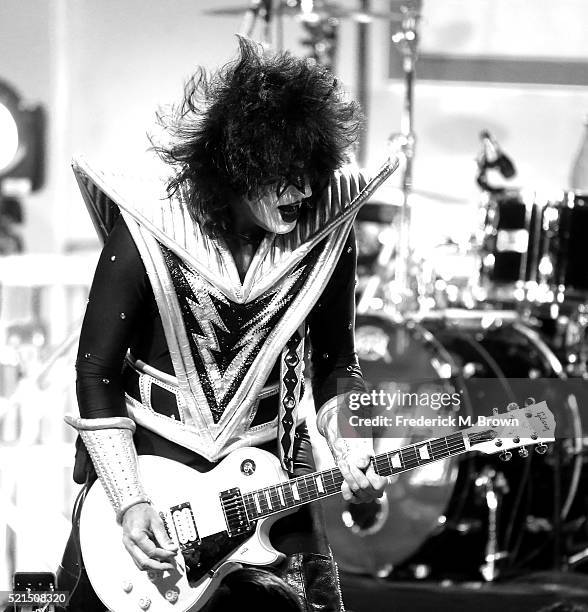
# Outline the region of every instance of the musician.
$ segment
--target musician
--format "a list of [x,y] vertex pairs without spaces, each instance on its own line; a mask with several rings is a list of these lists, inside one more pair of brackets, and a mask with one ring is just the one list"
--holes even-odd
[[[86,448],[122,527],[124,545],[140,570],[168,570],[177,551],[137,474],[136,455],[151,454],[169,458],[206,472],[233,449],[254,445],[274,453],[291,476],[314,471],[311,444],[297,405],[303,396],[305,352],[309,350],[318,428],[323,433],[345,478],[341,491],[346,500],[367,501],[381,495],[385,481],[368,465],[373,449],[370,438],[342,439],[336,415],[346,392],[365,389],[354,347],[354,291],[356,258],[351,202],[366,182],[360,174],[345,169],[350,147],[357,138],[360,116],[356,103],[347,100],[333,76],[320,65],[288,54],[265,55],[252,43],[240,38],[240,57],[210,77],[201,69],[186,88],[183,104],[159,118],[169,137],[154,148],[174,170],[167,184],[167,198],[147,200],[121,183],[78,166],[78,179],[104,196],[121,211],[108,236],[96,270],[83,323],[76,364],[80,417],[68,421],[78,429],[84,445],[78,445],[75,478],[81,483],[92,479],[90,462],[85,460]],[[311,609],[340,610],[341,602],[336,572],[314,503],[277,522],[271,533],[272,543],[287,559],[276,571]],[[74,532],[60,572],[60,589],[70,588],[80,575]],[[102,609],[82,572],[69,609],[88,611]],[[95,216],[102,222],[99,201],[94,199]]]

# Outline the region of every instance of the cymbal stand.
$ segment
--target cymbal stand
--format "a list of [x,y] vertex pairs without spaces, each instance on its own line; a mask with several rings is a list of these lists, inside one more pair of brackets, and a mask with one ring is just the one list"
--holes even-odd
[[[248,38],[252,38],[257,20],[260,14],[263,20],[262,33],[262,38],[261,42],[264,48],[269,49],[273,48],[272,24],[273,20],[273,0],[251,0],[251,5],[245,12],[241,25],[239,29],[239,34]],[[279,39],[279,45],[283,44],[283,34],[281,30],[282,4],[281,0],[278,3],[278,21],[280,29],[278,33]]]
[[508,557],[508,552],[499,550],[498,541],[498,523],[502,502],[502,498],[504,494],[508,493],[508,486],[505,478],[503,474],[489,467],[485,467],[482,471],[475,482],[476,487],[482,489],[484,499],[488,509],[488,537],[485,550],[485,562],[479,569],[483,577],[486,582],[491,582],[497,579],[500,573],[501,562]]
[[[412,186],[413,164],[415,147],[414,118],[414,96],[415,68],[417,57],[418,33],[418,25],[420,18],[420,0],[416,0],[400,7],[402,18],[401,29],[392,36],[392,41],[401,52],[404,77],[404,95],[399,134],[393,134],[389,139],[390,147],[395,150],[402,164],[401,179],[402,200],[398,244],[396,255],[394,284],[399,295],[399,307],[405,311],[410,297],[409,284],[409,273],[411,253],[410,248],[410,235],[411,215],[409,199]],[[382,282],[382,273],[389,265],[395,251],[393,243],[389,241],[381,249],[377,262],[379,273],[369,279],[357,306],[358,312],[364,312],[369,309],[371,303]]]

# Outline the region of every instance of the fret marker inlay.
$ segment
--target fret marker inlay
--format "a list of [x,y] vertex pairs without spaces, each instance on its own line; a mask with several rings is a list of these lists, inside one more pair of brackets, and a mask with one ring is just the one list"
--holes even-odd
[[297,484],[293,484],[291,488],[292,488],[292,493],[295,500],[298,501],[300,500]]
[[419,453],[420,457],[422,460],[426,460],[430,459],[430,455],[429,454],[427,444],[423,446],[419,447]]
[[321,476],[317,476],[316,481],[318,490],[320,493],[324,493],[324,489]]
[[402,468],[402,465],[399,453],[394,453],[396,454],[392,455],[391,464],[393,468]]

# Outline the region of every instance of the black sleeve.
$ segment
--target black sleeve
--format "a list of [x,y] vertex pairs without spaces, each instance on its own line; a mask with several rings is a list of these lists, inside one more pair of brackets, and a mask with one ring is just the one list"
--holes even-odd
[[354,334],[355,310],[356,247],[354,231],[352,229],[332,276],[324,291],[309,316],[309,336],[312,350],[311,357],[313,395],[317,410],[328,400],[335,396],[353,390],[366,391],[365,385],[355,349]]
[[91,288],[87,308],[82,326],[76,365],[77,374],[76,389],[80,415],[84,418],[127,416],[121,373],[125,355],[152,293],[147,275],[137,248],[123,219],[119,217],[101,253]]

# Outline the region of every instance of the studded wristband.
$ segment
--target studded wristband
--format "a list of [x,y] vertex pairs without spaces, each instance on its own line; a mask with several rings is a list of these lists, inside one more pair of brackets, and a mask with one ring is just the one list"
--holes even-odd
[[116,513],[117,522],[121,523],[124,514],[128,508],[139,503],[150,503],[150,499],[146,494],[140,482],[136,450],[133,441],[133,434],[135,430],[135,424],[131,419],[124,417],[86,419],[70,416],[66,416],[64,421],[78,431],[89,453],[99,479]]

